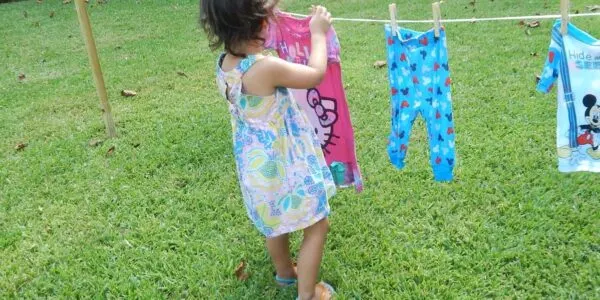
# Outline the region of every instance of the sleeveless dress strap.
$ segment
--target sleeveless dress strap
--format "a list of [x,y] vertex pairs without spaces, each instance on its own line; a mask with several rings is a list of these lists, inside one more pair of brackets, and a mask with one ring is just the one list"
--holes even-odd
[[256,62],[256,56],[254,55],[248,55],[248,56],[242,59],[238,64],[237,69],[243,74],[245,74]]
[[227,72],[222,71],[222,64],[226,54],[224,53],[218,57],[217,62],[218,85],[221,93],[226,99],[229,104],[230,112],[237,120],[241,121],[245,120],[244,113],[236,104],[242,92],[242,76],[253,66],[256,61],[256,56],[250,55],[240,60],[237,65],[232,71],[238,71],[231,74],[231,71]]

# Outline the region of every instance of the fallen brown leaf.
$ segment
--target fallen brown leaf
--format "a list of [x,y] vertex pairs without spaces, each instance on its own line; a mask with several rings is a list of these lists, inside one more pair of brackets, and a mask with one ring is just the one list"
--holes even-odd
[[533,52],[529,54],[531,55],[529,56],[537,57],[538,55],[538,53],[537,52]]
[[376,68],[382,68],[386,66],[387,64],[387,62],[385,61],[376,61],[373,66]]
[[102,144],[104,142],[101,140],[97,139],[93,139],[89,141],[88,145],[91,147],[96,147]]
[[188,77],[184,72],[180,71],[177,72],[177,73],[179,76]]
[[72,0],[64,0],[63,3],[64,4],[68,4],[72,2]]
[[247,266],[245,261],[241,261],[239,265],[236,268],[234,272],[234,273],[238,280],[243,281],[247,280],[249,277],[248,273],[245,272],[246,266]]
[[26,76],[24,73],[20,73],[18,76],[18,79],[22,81],[23,80],[27,77]]
[[28,145],[27,143],[20,143],[16,145],[15,148],[16,151],[21,151],[25,149]]
[[540,83],[539,82],[541,79],[540,75],[536,75],[536,83]]
[[586,9],[591,12],[595,12],[600,10],[600,5],[589,5],[591,6],[586,6]]
[[121,93],[122,96],[127,97],[132,97],[137,95],[137,93],[135,91],[131,90],[122,90]]
[[51,11],[49,15],[50,18],[53,18],[55,16],[55,12],[53,11]]
[[179,188],[185,188],[188,184],[188,183],[186,179],[177,179],[175,182],[175,186],[177,186]]
[[44,1],[42,0],[37,0],[37,3],[40,4]]
[[108,150],[106,154],[107,158],[109,156],[112,156],[113,155],[115,150],[115,146],[111,146]]
[[526,26],[530,28],[536,28],[540,26],[540,22],[538,21],[534,21],[530,22],[526,22]]

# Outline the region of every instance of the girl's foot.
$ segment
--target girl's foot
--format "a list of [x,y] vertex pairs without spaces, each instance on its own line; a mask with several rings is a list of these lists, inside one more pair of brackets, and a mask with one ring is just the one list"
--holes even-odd
[[327,300],[332,299],[335,294],[335,291],[333,287],[327,283],[323,282],[318,283],[316,287],[315,294],[315,299],[323,300]]
[[[335,292],[334,288],[330,285],[329,284],[322,281],[315,286],[315,293],[312,299],[310,300],[329,300],[333,298],[336,293]],[[301,298],[299,297],[296,299],[298,300]]]
[[278,286],[283,287],[290,287],[296,285],[297,281],[297,277],[296,272],[297,274],[297,268],[295,264],[294,265],[293,270],[293,274],[292,276],[282,277],[276,274],[275,276],[275,280]]

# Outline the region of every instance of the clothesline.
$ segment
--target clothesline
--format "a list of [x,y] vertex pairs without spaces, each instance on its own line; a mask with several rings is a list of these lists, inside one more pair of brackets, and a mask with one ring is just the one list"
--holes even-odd
[[[561,15],[535,15],[533,16],[526,16],[504,17],[478,18],[449,19],[442,20],[443,23],[467,23],[489,21],[504,21],[521,20],[544,19],[557,19],[561,18]],[[333,18],[334,21],[361,22],[367,23],[371,22],[376,23],[390,23],[390,20],[376,19],[368,19],[346,18]],[[397,23],[432,23],[434,20],[397,20]],[[600,16],[600,13],[584,13],[580,14],[576,14],[570,15],[571,18],[578,17],[585,17]],[[301,17],[307,17],[307,15],[292,13],[290,15]]]

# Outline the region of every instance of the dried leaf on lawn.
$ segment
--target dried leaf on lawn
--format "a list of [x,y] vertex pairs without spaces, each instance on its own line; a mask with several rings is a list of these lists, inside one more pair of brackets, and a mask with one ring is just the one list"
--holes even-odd
[[19,143],[15,146],[15,150],[17,151],[21,151],[25,149],[28,145],[27,143]]
[[108,150],[106,154],[107,158],[109,156],[112,156],[113,155],[115,150],[115,146],[111,146]]
[[188,77],[187,74],[183,73],[185,72],[179,71],[177,73],[179,76]]
[[376,68],[382,68],[386,66],[387,64],[387,62],[385,61],[376,61],[373,66]]
[[591,6],[586,6],[586,8],[588,11],[593,12],[600,11],[600,5],[589,5]]
[[234,273],[238,280],[243,281],[247,280],[249,277],[248,273],[244,271],[246,270],[247,265],[245,261],[241,261],[239,265],[236,268],[234,272]]
[[23,73],[22,73],[18,75],[18,79],[20,80],[24,80],[26,77],[27,76]]
[[93,139],[89,141],[89,146],[91,147],[95,147],[100,145],[104,142],[101,140],[97,139]]
[[122,96],[127,97],[132,97],[137,95],[137,92],[136,92],[132,90],[122,90],[121,93]]

